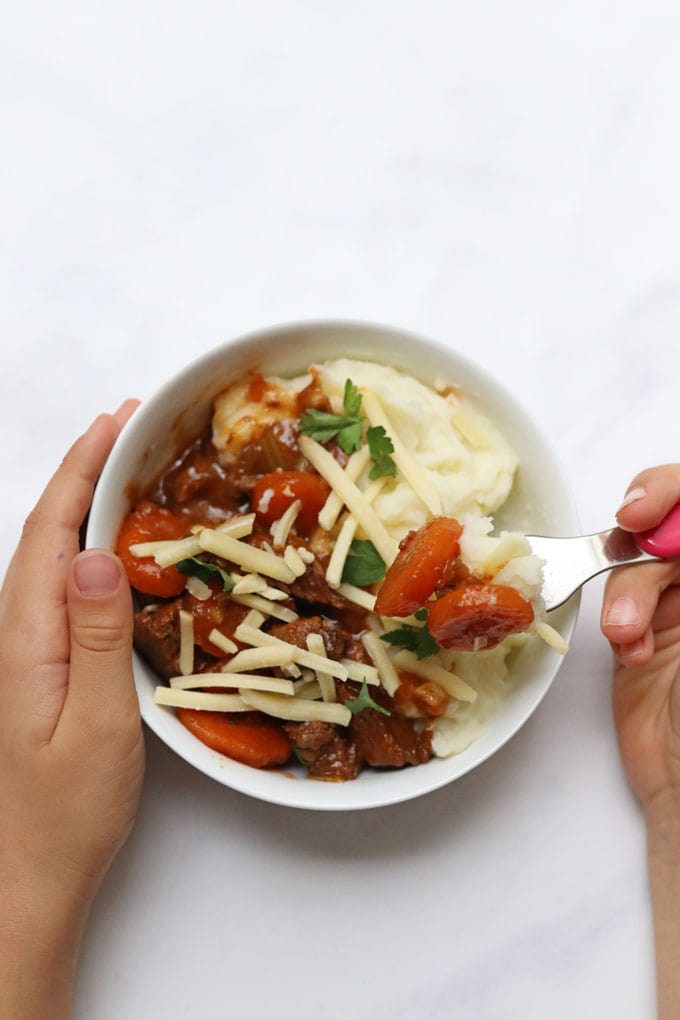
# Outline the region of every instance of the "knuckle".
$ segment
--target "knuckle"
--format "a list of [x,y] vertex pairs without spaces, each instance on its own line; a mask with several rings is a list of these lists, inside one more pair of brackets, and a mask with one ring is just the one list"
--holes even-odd
[[110,620],[97,620],[77,621],[71,625],[72,639],[81,649],[91,652],[119,651],[125,648],[129,642],[128,629],[121,621]]

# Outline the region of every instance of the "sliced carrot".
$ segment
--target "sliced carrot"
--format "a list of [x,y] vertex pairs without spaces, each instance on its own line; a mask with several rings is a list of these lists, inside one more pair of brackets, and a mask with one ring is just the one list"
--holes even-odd
[[131,585],[140,592],[164,598],[176,596],[184,589],[186,578],[173,566],[161,568],[152,557],[137,558],[130,551],[130,546],[150,541],[183,538],[187,532],[187,521],[150,502],[145,502],[138,505],[124,520],[119,533],[117,543],[117,552],[122,561]]
[[434,639],[441,647],[467,651],[493,647],[510,634],[526,630],[534,617],[533,607],[517,590],[508,586],[481,583],[453,589],[428,605],[428,628]]
[[179,708],[175,711],[181,723],[205,745],[239,762],[257,768],[266,768],[283,764],[289,759],[292,753],[292,744],[280,725],[258,713],[225,713]]
[[431,595],[448,580],[448,575],[454,570],[459,551],[458,539],[462,533],[462,527],[455,518],[438,517],[429,521],[417,531],[410,532],[402,542],[398,555],[388,570],[377,597],[375,611],[381,615],[405,617],[422,607]]
[[330,490],[327,482],[315,473],[290,470],[270,472],[260,477],[255,484],[252,496],[252,506],[259,520],[268,525],[279,519],[292,503],[299,499],[303,504],[296,521],[296,530],[308,534],[317,523],[318,515],[326,500]]

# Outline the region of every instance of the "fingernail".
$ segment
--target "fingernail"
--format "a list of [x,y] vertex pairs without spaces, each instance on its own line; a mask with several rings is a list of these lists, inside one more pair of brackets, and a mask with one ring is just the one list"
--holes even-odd
[[646,490],[640,486],[636,486],[626,493],[617,513],[621,510],[633,503],[643,498],[647,495]]
[[78,555],[75,560],[75,582],[81,594],[89,597],[107,595],[116,590],[120,581],[120,567],[116,558],[111,554],[98,550],[96,551],[86,551]]
[[613,602],[609,608],[606,616],[605,623],[608,626],[628,626],[638,624],[640,620],[639,612],[636,604],[634,600],[628,597],[620,597]]
[[628,660],[639,657],[643,653],[645,645],[644,639],[640,639],[630,645],[620,647],[619,652],[619,658]]

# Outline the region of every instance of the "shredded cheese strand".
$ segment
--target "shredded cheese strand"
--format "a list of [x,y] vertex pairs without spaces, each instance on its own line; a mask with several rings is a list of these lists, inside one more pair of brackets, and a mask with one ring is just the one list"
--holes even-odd
[[438,516],[442,514],[441,498],[420,466],[402,442],[389,420],[376,394],[368,389],[362,392],[363,401],[362,405],[372,426],[382,425],[393,444],[394,450],[393,457],[400,472],[409,483],[414,491],[423,501],[433,515]]
[[209,634],[209,641],[227,654],[232,654],[238,651],[238,646],[231,640],[217,629],[215,627]]
[[234,562],[250,572],[264,574],[286,583],[291,583],[295,578],[295,574],[283,559],[267,551],[245,543],[226,534],[206,528],[198,537],[201,548],[230,562]]
[[[339,589],[342,582],[342,575],[347,557],[359,523],[356,517],[351,513],[344,519],[339,532],[327,568],[325,578],[330,587]],[[368,503],[371,504],[386,483],[386,477],[381,477],[370,484],[363,494]]]
[[293,696],[295,692],[293,682],[285,679],[256,674],[220,672],[216,673],[201,673],[170,678],[170,685],[172,689],[179,690],[208,687],[216,687],[254,689]]
[[270,530],[274,549],[283,549],[288,539],[289,534],[302,508],[302,500],[296,499],[286,510],[278,520],[272,523]]
[[[318,516],[318,522],[321,528],[327,531],[331,531],[335,524],[344,504],[342,498],[334,491],[330,491],[325,503]],[[369,447],[365,445],[351,455],[344,469],[344,473],[350,482],[357,482],[363,472],[368,465],[370,458]]]
[[243,701],[238,694],[224,694],[187,690],[177,690],[163,686],[155,688],[154,697],[154,702],[159,705],[200,710],[230,712],[241,712],[250,710],[250,706]]
[[292,622],[298,619],[298,614],[286,607],[282,606],[259,595],[253,594],[235,595],[232,593],[231,597],[232,601],[249,607],[257,610],[267,616],[286,622]]
[[[337,701],[334,681],[331,675],[317,670],[316,675],[321,692],[322,700],[328,703]],[[307,647],[310,652],[323,657],[328,656],[323,638],[321,634],[308,634],[306,641]]]
[[295,697],[291,698],[282,695],[243,690],[241,697],[250,707],[276,717],[293,721],[324,721],[344,726],[348,725],[351,720],[351,711],[345,706],[338,703],[327,703]]
[[477,692],[456,674],[448,671],[442,667],[433,663],[428,663],[418,659],[414,653],[406,650],[401,650],[391,659],[396,667],[401,668],[429,680],[439,683],[450,696],[460,701],[473,702],[477,697]]
[[338,494],[357,520],[375,546],[387,566],[391,564],[398,552],[398,544],[390,536],[374,510],[358,487],[347,478],[344,471],[327,450],[313,439],[304,435],[299,437],[299,445],[302,453]]
[[381,684],[390,697],[395,694],[400,684],[397,671],[389,655],[384,643],[374,631],[369,631],[361,636],[362,643],[377,668]]

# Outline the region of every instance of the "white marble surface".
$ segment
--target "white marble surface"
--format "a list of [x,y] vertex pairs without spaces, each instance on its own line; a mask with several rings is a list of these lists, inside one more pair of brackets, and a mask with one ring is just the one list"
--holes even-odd
[[[0,48],[2,435],[1,552],[6,562],[26,513],[69,442],[102,409],[114,409],[129,393],[145,397],[184,362],[228,336],[288,319],[346,316],[392,323],[443,339],[494,371],[521,399],[552,440],[572,479],[585,531],[607,526],[632,474],[647,464],[677,459],[680,298],[680,16],[675,0],[542,2],[320,2],[41,4],[30,2],[5,7]],[[609,711],[609,652],[598,631],[599,583],[586,591],[572,651],[548,697],[525,729],[497,756],[459,782],[414,803],[356,815],[301,813],[256,802],[213,784],[148,737],[148,772],[137,827],[106,882],[89,924],[78,986],[76,1020],[263,1018],[389,1020],[570,1020],[574,1017],[649,1020],[653,1015],[653,963],[641,817],[621,773]]]

